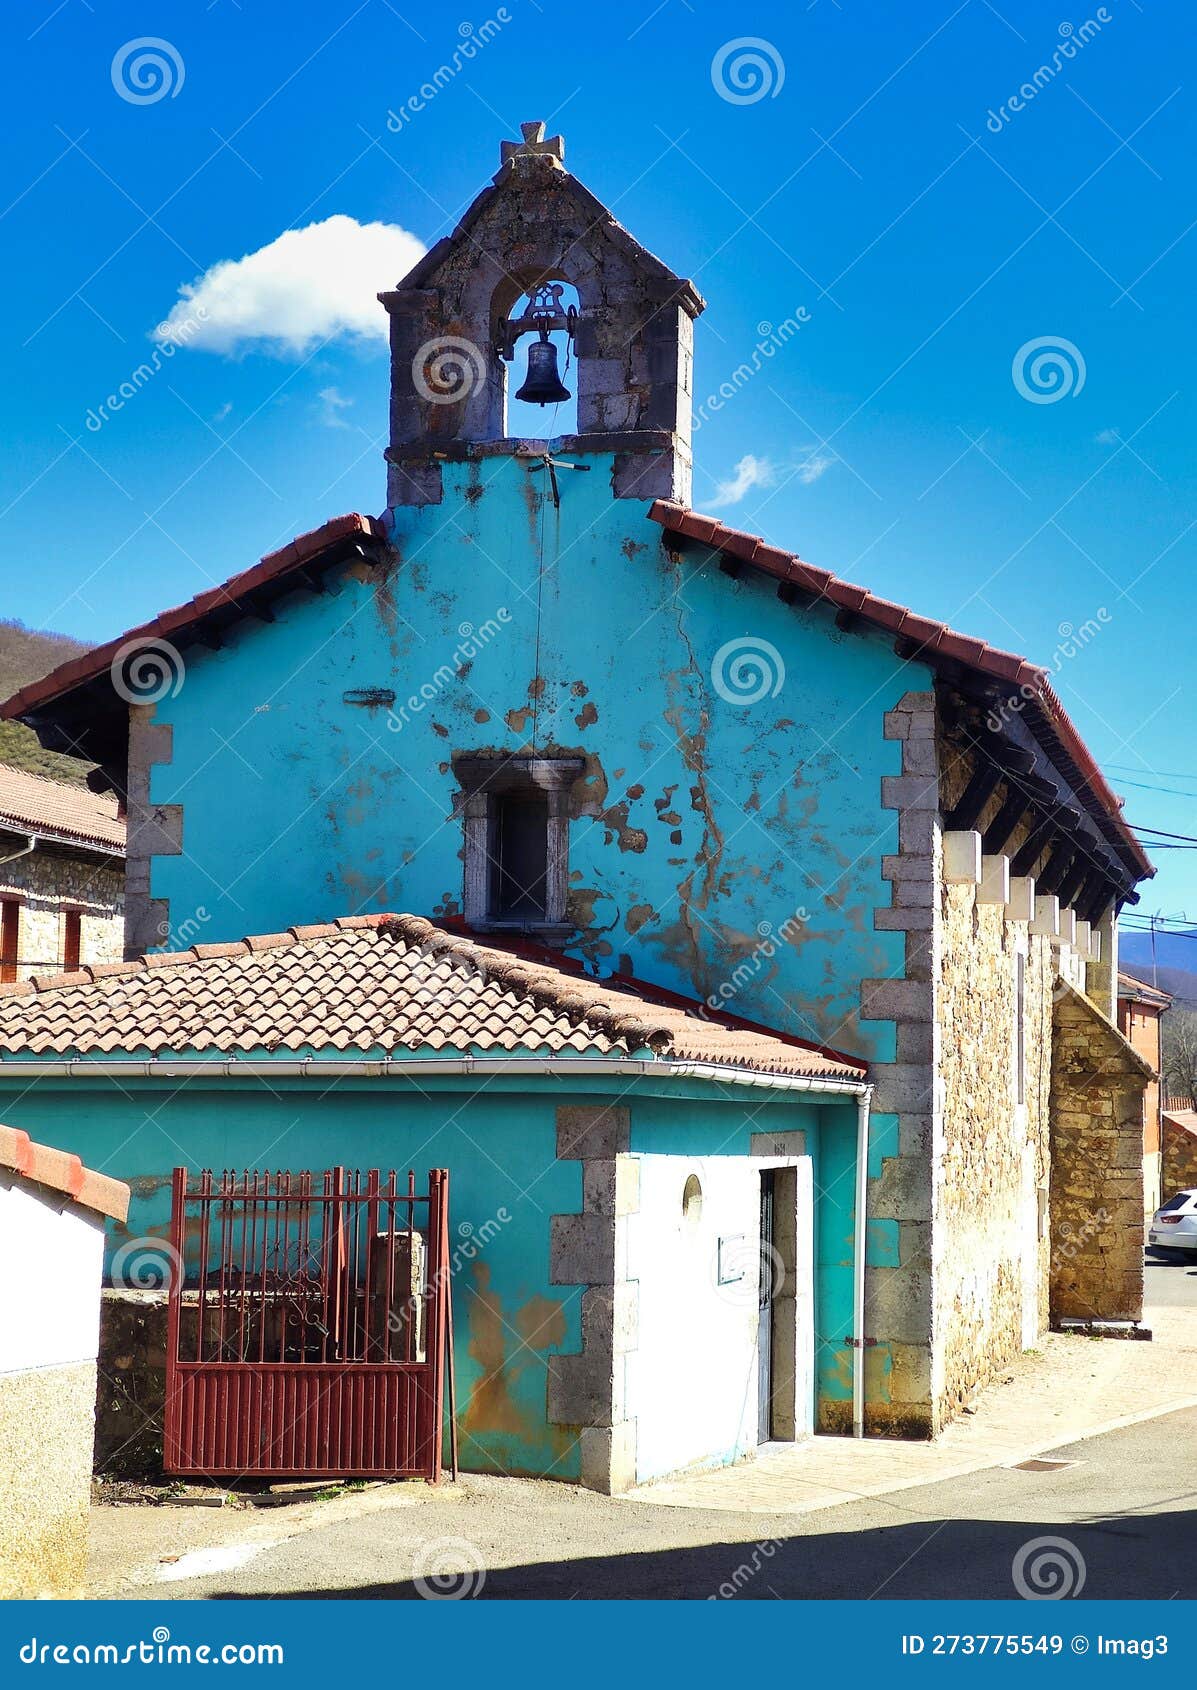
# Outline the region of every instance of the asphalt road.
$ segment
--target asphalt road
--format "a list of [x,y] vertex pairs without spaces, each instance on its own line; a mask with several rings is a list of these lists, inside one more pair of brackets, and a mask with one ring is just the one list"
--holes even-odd
[[1197,1255],[1186,1253],[1167,1254],[1149,1249],[1146,1256],[1144,1299],[1146,1309],[1152,1306],[1197,1306]]
[[[464,1591],[470,1598],[687,1598],[691,1599],[1010,1598],[1020,1594],[1013,1571],[1021,1555],[1025,1583],[1036,1567],[1089,1599],[1197,1597],[1197,1506],[1193,1454],[1197,1449],[1196,1408],[1113,1432],[1052,1453],[1077,1464],[1042,1473],[998,1468],[801,1517],[707,1513],[613,1500],[547,1482],[470,1478],[452,1496],[428,1494],[413,1506],[340,1521],[261,1549],[242,1566],[152,1587],[153,1597],[341,1597],[419,1599],[427,1593]],[[143,1585],[119,1593],[144,1598],[152,1592]],[[1054,1547],[1035,1547],[1041,1538],[1065,1540]]]
[[[1188,1409],[1052,1451],[1069,1465],[1048,1472],[998,1468],[800,1516],[717,1513],[611,1499],[549,1482],[471,1476],[437,1494],[418,1486],[402,1505],[354,1515],[370,1498],[327,1505],[335,1514],[290,1537],[286,1516],[189,1510],[107,1510],[108,1564],[96,1594],[142,1598],[337,1597],[418,1599],[451,1594],[477,1599],[687,1598],[692,1599],[1013,1598],[1036,1576],[1090,1599],[1197,1597],[1197,1409]],[[1149,1308],[1197,1307],[1197,1258],[1148,1257],[1146,1302]],[[215,1562],[204,1575],[158,1583],[177,1563],[155,1564],[166,1549],[208,1545]],[[124,1570],[141,1556],[140,1583],[126,1583]]]

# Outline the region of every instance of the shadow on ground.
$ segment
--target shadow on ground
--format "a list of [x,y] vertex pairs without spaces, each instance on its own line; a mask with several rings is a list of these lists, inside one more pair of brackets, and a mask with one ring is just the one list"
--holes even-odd
[[[907,1523],[861,1531],[760,1539],[757,1543],[729,1543],[493,1568],[464,1564],[459,1580],[448,1579],[440,1594],[489,1599],[1012,1599],[1027,1593],[1013,1582],[1018,1560],[1026,1588],[1102,1600],[1192,1598],[1197,1595],[1197,1512],[1187,1510],[1157,1514],[1102,1516],[1079,1522],[961,1519]],[[427,1599],[429,1587],[407,1580],[323,1589],[254,1590],[254,1599],[272,1595],[297,1598]]]

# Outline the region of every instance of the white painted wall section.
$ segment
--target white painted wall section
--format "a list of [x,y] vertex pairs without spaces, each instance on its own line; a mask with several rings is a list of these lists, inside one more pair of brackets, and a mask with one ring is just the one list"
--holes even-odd
[[0,1286],[0,1374],[93,1361],[97,1358],[104,1237],[103,1218],[74,1204],[70,1199],[0,1171]]
[[[755,1448],[757,1439],[760,1162],[746,1157],[695,1158],[649,1154],[640,1156],[640,1212],[628,1217],[628,1276],[639,1284],[638,1348],[627,1359],[627,1414],[636,1421],[638,1483],[697,1464],[727,1464]],[[689,1221],[683,1213],[683,1194],[688,1176],[696,1176],[702,1189],[701,1215]],[[725,1270],[734,1251],[741,1277],[719,1285],[719,1240],[724,1239]]]

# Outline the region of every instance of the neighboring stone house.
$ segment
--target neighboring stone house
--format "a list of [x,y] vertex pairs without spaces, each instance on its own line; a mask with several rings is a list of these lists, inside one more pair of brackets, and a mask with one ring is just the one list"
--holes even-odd
[[1152,1077],[1144,1096],[1144,1215],[1148,1220],[1161,1203],[1162,1169],[1162,1017],[1172,1005],[1171,995],[1119,972],[1117,1018],[1120,1031],[1152,1069]]
[[[473,1265],[457,1287],[461,1419],[467,1463],[620,1485],[813,1425],[933,1436],[1055,1318],[1136,1321],[1142,1312],[1142,1094],[1150,1072],[1114,1025],[1118,912],[1153,869],[1043,670],[689,509],[692,324],[704,304],[563,168],[560,141],[529,125],[489,187],[383,303],[392,317],[390,504],[380,517],[349,514],[8,700],[3,711],[97,764],[130,813],[125,967],[89,969],[0,996],[0,1112],[45,1128],[70,1123],[87,1156],[135,1181],[130,1230],[159,1234],[173,1165],[364,1165],[443,1159],[453,1178],[454,1218],[477,1227],[501,1205],[514,1217],[493,1257]],[[533,441],[507,437],[507,359],[542,334],[571,335],[577,432]],[[454,977],[413,1022],[394,982],[402,1061],[370,1069],[371,1053],[396,1049],[367,1000],[389,938],[420,950],[423,968],[447,950]],[[548,1019],[513,1042],[460,1007],[472,973],[503,979]],[[783,1041],[801,1067],[734,1075],[669,1008],[722,1044],[750,1035]],[[139,694],[110,668],[122,651],[156,652],[181,683]],[[286,967],[303,1029],[289,1018],[254,1015],[271,970]],[[757,1251],[788,1240],[780,1293],[761,1314]],[[369,930],[362,973],[325,969],[338,935]],[[547,1121],[520,1100],[525,1063],[558,1100]],[[446,1047],[453,1063],[441,1092],[416,1083]],[[749,1240],[750,1267],[729,1275],[722,1246]],[[359,1061],[352,1086],[321,1077]]]
[[1162,1122],[1162,1164],[1161,1201],[1166,1201],[1179,1191],[1197,1189],[1197,1111],[1190,1109],[1170,1109],[1164,1112]]
[[105,1220],[124,1222],[129,1202],[128,1186],[85,1169],[77,1157],[29,1140],[28,1134],[0,1125],[0,1270],[5,1288],[0,1333],[0,1598],[77,1597],[83,1594],[91,1486],[100,1302]]
[[0,764],[0,981],[9,981],[119,958],[122,954],[124,922],[123,900],[125,831],[116,799]]

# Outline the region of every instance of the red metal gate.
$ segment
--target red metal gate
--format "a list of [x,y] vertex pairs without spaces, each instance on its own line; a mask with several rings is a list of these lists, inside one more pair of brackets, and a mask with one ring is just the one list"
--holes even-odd
[[335,1168],[322,1173],[174,1171],[164,1453],[166,1471],[191,1475],[441,1477],[445,1350],[450,1341],[447,1170],[431,1169],[426,1192],[417,1194],[413,1172],[400,1192],[395,1174]]

